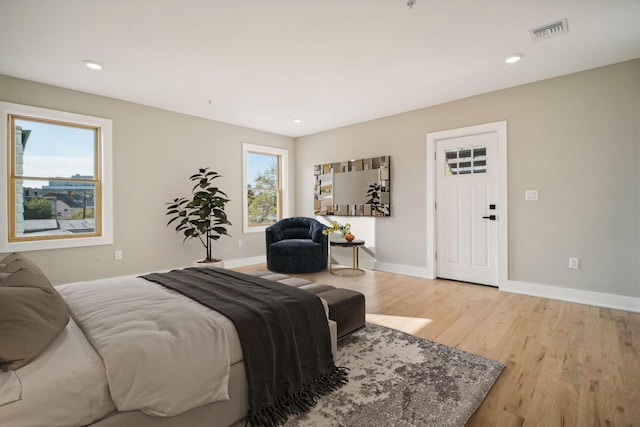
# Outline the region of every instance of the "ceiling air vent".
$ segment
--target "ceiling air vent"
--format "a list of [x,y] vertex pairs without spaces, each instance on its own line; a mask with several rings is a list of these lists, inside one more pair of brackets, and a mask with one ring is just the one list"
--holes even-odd
[[553,37],[557,37],[562,35],[568,32],[568,27],[567,18],[539,27],[529,30],[533,42]]

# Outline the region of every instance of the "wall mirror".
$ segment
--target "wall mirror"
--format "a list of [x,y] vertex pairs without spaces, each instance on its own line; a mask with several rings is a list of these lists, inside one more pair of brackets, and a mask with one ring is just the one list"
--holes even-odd
[[390,216],[390,156],[383,156],[340,162],[314,165],[315,186],[314,193],[314,214],[319,215],[364,216]]

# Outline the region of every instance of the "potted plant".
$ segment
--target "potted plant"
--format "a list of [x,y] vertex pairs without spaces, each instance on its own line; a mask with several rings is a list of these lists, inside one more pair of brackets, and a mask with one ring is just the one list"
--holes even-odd
[[225,212],[225,205],[229,202],[228,195],[212,184],[214,180],[222,175],[208,168],[200,168],[198,172],[190,177],[191,181],[195,182],[190,199],[184,197],[176,198],[168,204],[166,215],[172,216],[167,226],[177,221],[176,232],[184,234],[184,240],[198,238],[206,250],[206,258],[199,262],[206,263],[219,262],[220,260],[212,258],[212,243],[217,240],[223,235],[229,236],[226,226],[231,225]]

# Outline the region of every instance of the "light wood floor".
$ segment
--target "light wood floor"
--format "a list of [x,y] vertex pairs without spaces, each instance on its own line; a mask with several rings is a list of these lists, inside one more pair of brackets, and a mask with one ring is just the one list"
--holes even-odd
[[[466,426],[636,426],[640,426],[640,314],[502,292],[494,288],[440,280],[429,280],[389,273],[367,271],[365,275],[353,278],[335,276],[325,272],[295,276],[362,292],[366,297],[368,321],[405,331],[414,335],[503,362],[506,367],[482,404]],[[237,269],[241,272],[267,268],[264,264]]]

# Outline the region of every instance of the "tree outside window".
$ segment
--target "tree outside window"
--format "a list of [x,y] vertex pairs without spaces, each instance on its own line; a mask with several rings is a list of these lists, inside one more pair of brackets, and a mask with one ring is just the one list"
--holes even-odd
[[286,190],[284,170],[286,166],[286,150],[260,146],[244,143],[243,147],[244,157],[244,198],[245,202],[244,227],[244,232],[257,232],[274,223],[286,216]]
[[253,153],[249,153],[248,158],[249,170],[249,174],[255,174],[254,180],[247,185],[248,209],[248,218],[250,226],[261,225],[269,225],[275,223],[278,219],[278,177],[277,168],[278,158],[275,156],[271,156]]

